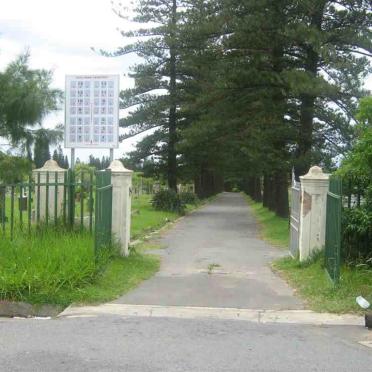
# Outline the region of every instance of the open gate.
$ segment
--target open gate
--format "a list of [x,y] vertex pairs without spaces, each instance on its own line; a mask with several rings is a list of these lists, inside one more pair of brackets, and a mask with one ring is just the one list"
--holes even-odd
[[292,172],[292,177],[291,200],[291,204],[290,227],[290,245],[289,249],[291,256],[295,258],[298,257],[299,251],[300,224],[300,210],[301,188],[301,184],[295,180],[294,172]]
[[342,201],[342,180],[337,177],[331,177],[330,179],[329,190],[327,194],[326,228],[325,237],[325,268],[332,282],[336,285],[339,281],[340,275],[341,227]]
[[111,183],[111,171],[109,170],[102,171],[96,172],[96,192],[95,215],[95,248],[96,252],[102,248],[107,247],[111,245],[112,233],[112,197],[113,187]]

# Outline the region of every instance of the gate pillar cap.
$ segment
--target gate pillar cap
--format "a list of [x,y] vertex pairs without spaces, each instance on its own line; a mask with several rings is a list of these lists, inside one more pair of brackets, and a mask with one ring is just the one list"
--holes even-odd
[[318,166],[314,166],[310,168],[309,172],[305,175],[300,177],[301,180],[308,180],[306,179],[312,180],[316,179],[321,180],[328,180],[329,178],[329,174],[323,173],[322,168]]
[[53,172],[64,172],[67,170],[62,168],[61,168],[55,160],[54,160],[51,159],[46,161],[42,168],[34,169],[33,172],[48,172],[46,171]]
[[106,169],[111,170],[112,173],[131,174],[133,173],[133,171],[125,168],[123,164],[120,160],[113,160],[110,165],[110,166]]

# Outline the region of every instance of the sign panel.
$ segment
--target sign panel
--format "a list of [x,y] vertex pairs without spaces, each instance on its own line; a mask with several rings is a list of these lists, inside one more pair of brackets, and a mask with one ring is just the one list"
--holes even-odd
[[66,76],[65,103],[65,148],[117,148],[119,136],[119,75],[81,75],[73,76]]

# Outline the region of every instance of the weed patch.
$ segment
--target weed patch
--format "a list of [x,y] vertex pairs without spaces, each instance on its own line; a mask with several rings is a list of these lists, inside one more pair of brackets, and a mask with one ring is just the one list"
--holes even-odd
[[281,258],[273,263],[274,270],[279,271],[296,290],[301,297],[306,301],[310,309],[318,312],[347,313],[353,312],[358,313],[363,313],[354,300],[359,294],[372,302],[372,270],[364,269],[358,269],[342,266],[341,273],[340,283],[335,287],[327,277],[324,270],[324,260],[323,255],[319,255],[308,262],[302,263],[289,257]]

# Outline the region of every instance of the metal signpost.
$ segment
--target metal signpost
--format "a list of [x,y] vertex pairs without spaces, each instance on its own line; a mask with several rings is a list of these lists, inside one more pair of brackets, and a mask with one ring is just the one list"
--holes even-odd
[[112,162],[114,148],[118,148],[119,140],[119,75],[66,75],[65,104],[65,148],[71,148],[71,168],[74,168],[75,162],[75,148],[110,148],[110,159]]

